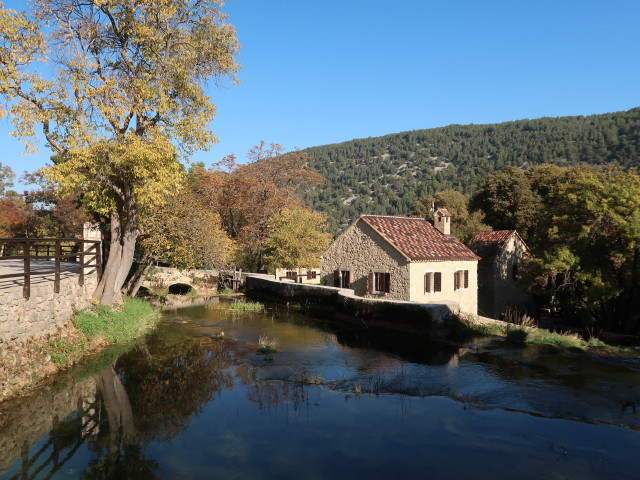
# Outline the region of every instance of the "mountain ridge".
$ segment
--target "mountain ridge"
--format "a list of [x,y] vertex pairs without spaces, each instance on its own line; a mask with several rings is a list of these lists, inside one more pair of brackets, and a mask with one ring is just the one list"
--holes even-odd
[[407,215],[418,199],[446,189],[453,189],[466,194],[473,193],[490,173],[508,166],[523,167],[547,163],[562,165],[573,165],[580,163],[617,165],[626,169],[640,166],[640,106],[629,110],[602,114],[524,119],[491,124],[455,124],[427,129],[412,130],[312,147],[302,150],[310,155],[310,165],[326,178],[326,184],[307,193],[306,201],[314,208],[328,214],[331,230],[335,233],[347,226],[361,214]]

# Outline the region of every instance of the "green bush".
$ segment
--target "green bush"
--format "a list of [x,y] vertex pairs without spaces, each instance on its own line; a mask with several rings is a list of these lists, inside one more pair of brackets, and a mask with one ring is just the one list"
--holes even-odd
[[506,340],[510,343],[517,346],[525,346],[527,342],[528,334],[527,330],[523,328],[509,328],[506,333]]

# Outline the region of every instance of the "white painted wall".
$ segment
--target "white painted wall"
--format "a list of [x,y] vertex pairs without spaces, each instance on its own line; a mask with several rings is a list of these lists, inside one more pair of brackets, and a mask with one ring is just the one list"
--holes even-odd
[[[425,261],[423,262],[411,262],[409,265],[410,279],[409,300],[423,303],[449,301],[459,304],[461,312],[473,314],[477,314],[478,302],[477,261]],[[424,276],[428,272],[442,272],[442,292],[426,293]],[[454,273],[459,270],[469,270],[468,288],[461,288],[454,291]]]

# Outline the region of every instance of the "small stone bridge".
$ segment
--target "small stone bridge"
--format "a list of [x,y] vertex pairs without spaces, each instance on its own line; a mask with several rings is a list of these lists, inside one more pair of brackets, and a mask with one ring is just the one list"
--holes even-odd
[[216,270],[180,270],[176,268],[152,266],[141,285],[141,288],[145,288],[149,291],[156,290],[163,290],[168,289],[168,293],[175,294],[185,294],[192,290],[199,294],[215,293],[218,287],[220,271]]

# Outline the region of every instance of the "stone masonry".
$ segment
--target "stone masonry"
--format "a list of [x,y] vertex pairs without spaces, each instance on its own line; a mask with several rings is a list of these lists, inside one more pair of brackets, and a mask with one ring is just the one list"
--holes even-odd
[[29,299],[23,297],[22,280],[10,282],[8,281],[0,282],[0,338],[3,342],[12,341],[19,342],[42,337],[54,333],[68,323],[75,310],[87,308],[98,281],[96,271],[86,272],[83,286],[78,285],[78,275],[69,273],[62,275],[60,283],[60,293],[54,293],[54,284],[52,275],[45,275],[33,277]]

